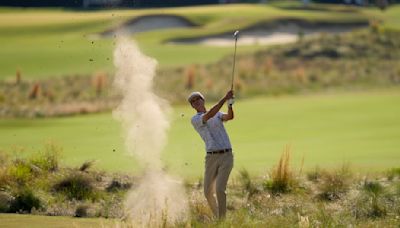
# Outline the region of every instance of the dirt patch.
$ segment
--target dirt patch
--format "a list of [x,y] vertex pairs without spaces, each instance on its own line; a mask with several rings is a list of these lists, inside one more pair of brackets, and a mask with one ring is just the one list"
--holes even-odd
[[176,28],[184,28],[196,26],[195,24],[183,17],[172,15],[148,15],[137,17],[124,23],[116,28],[111,29],[99,34],[103,37],[108,37],[112,36],[117,33],[122,32],[128,35],[155,30],[163,29]]
[[[267,45],[282,44],[294,42],[301,38],[316,35],[323,33],[331,34],[335,34],[353,31],[353,30],[367,27],[369,22],[345,23],[314,23],[298,20],[280,20],[278,21],[258,24],[242,30],[238,39],[238,45]],[[230,46],[234,45],[234,40],[232,36],[233,32],[226,33],[209,36],[192,38],[177,39],[169,42],[176,44],[196,44],[214,46]]]

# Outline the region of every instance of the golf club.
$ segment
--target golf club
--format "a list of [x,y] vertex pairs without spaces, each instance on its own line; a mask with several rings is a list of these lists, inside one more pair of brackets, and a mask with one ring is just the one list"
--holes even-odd
[[235,65],[236,52],[237,46],[237,40],[239,35],[239,31],[237,30],[236,30],[233,35],[233,36],[235,39],[235,47],[233,59],[233,64],[232,75],[231,86],[231,90],[233,90],[234,77]]

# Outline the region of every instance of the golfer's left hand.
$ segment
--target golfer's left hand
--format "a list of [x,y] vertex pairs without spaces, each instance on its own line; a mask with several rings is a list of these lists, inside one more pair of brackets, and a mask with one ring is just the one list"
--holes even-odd
[[228,107],[232,107],[235,102],[235,101],[234,97],[233,97],[229,99],[227,103],[228,103]]

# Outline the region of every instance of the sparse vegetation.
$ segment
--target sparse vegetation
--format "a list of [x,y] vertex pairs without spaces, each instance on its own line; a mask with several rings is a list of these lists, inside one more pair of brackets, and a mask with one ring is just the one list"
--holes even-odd
[[319,195],[321,199],[332,201],[342,198],[349,189],[352,182],[352,172],[349,165],[345,164],[340,169],[331,171],[324,171],[321,178],[321,182],[318,188],[320,192]]
[[243,190],[247,196],[247,198],[251,198],[254,194],[258,193],[259,191],[252,181],[252,177],[251,179],[249,172],[245,169],[243,169],[239,171],[239,180],[242,186]]
[[[375,180],[362,179],[355,176],[347,164],[338,169],[329,171],[318,168],[309,175],[309,180],[298,178],[294,180],[293,169],[289,163],[290,157],[287,147],[271,174],[270,187],[263,189],[259,187],[265,185],[265,178],[253,177],[244,169],[239,172],[239,176],[232,182],[228,184],[228,215],[225,221],[215,221],[203,195],[202,189],[197,182],[186,184],[190,206],[190,217],[188,221],[184,221],[176,226],[213,227],[289,227],[293,226],[306,227],[314,227],[353,226],[358,227],[373,226],[392,227],[399,223],[398,216],[400,209],[400,185],[398,177],[390,179],[384,178],[386,174],[376,176]],[[0,198],[0,212],[25,213],[44,215],[61,215],[75,217],[99,217],[120,219],[124,217],[123,208],[123,201],[128,189],[133,185],[133,177],[109,174],[88,169],[83,172],[76,168],[72,169],[61,166],[58,160],[52,160],[51,164],[58,164],[56,169],[47,169],[41,168],[40,172],[32,174],[36,178],[26,178],[22,182],[20,176],[11,176],[1,179]],[[2,165],[3,169],[8,169],[17,164],[4,157]],[[28,158],[19,158],[17,163],[29,167],[30,162],[38,160]],[[38,159],[42,161],[51,154],[38,153],[34,158],[45,157]],[[293,191],[293,183],[305,189],[305,191]],[[156,224],[168,224],[167,220]],[[47,181],[43,179],[54,179],[57,181]],[[130,225],[122,221],[120,225]]]

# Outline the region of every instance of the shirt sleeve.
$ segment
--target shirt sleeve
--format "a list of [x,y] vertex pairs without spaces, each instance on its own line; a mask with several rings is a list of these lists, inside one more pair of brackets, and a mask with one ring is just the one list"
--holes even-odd
[[192,119],[191,121],[193,126],[197,128],[203,126],[204,124],[202,120],[202,118],[204,114],[200,114],[202,115],[195,115]]
[[218,119],[222,121],[223,121],[223,114],[225,113],[219,112],[217,114]]

